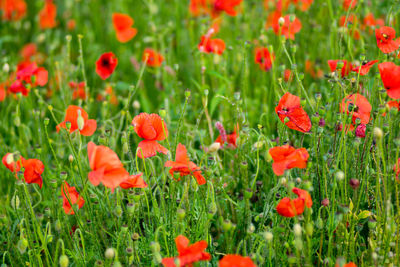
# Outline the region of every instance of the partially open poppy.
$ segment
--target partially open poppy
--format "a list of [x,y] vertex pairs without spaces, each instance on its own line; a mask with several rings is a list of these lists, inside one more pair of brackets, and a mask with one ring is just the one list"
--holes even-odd
[[398,66],[392,62],[385,62],[379,64],[378,67],[381,77],[384,86],[387,92],[388,96],[394,99],[400,99],[400,66]]
[[275,57],[275,55],[274,54],[269,52],[268,48],[264,47],[259,47],[255,49],[255,63],[259,65],[260,69],[266,71],[270,70],[272,66],[272,62],[274,61]]
[[23,164],[25,160],[23,157],[18,154],[17,155],[13,153],[7,153],[4,157],[3,155],[2,161],[3,165],[11,171],[16,173],[20,171]]
[[220,13],[225,12],[227,15],[231,16],[235,16],[237,15],[237,11],[235,10],[236,6],[240,5],[242,1],[243,0],[215,0],[213,4],[213,8],[212,13],[214,17],[219,15]]
[[225,42],[221,39],[216,39],[218,38],[212,39],[211,38],[204,35],[202,37],[201,35],[201,40],[199,44],[198,43],[198,48],[201,52],[208,53],[212,53],[220,55],[224,52],[225,48]]
[[39,24],[41,29],[48,29],[53,28],[55,27],[57,23],[56,22],[57,8],[55,4],[54,4],[52,0],[46,0],[45,4],[42,10],[40,11],[39,16]]
[[227,253],[219,262],[219,267],[257,267],[253,262],[250,257],[245,257],[240,255],[228,254]]
[[[119,158],[115,152],[109,148],[101,145],[97,146],[93,142],[89,142],[87,148],[90,168],[92,169],[88,176],[89,180],[93,185],[97,186],[102,182],[106,188],[107,187],[113,190],[121,184],[122,182],[126,181],[129,183],[128,179],[132,179],[132,183],[135,176],[131,177],[125,169]],[[137,179],[138,184],[143,183]],[[138,177],[136,175],[136,180]]]
[[277,175],[283,175],[286,170],[294,168],[306,168],[309,155],[306,149],[304,148],[295,149],[295,148],[287,144],[286,145],[274,147],[269,149],[269,153],[274,161],[272,165],[273,172]]
[[395,30],[391,27],[385,26],[382,27],[378,29],[375,29],[375,34],[378,48],[384,53],[389,53],[393,52],[399,48],[400,44],[400,38],[394,39],[396,34]]
[[338,68],[337,67],[339,62],[341,62],[343,63],[343,67],[340,69],[339,69],[342,78],[346,76],[350,73],[350,71],[352,68],[352,64],[346,60],[328,60],[328,64],[330,68],[331,72],[334,72],[338,70]]
[[133,119],[132,124],[135,128],[135,132],[137,133],[140,138],[144,139],[138,145],[137,156],[141,158],[146,158],[150,157],[155,156],[157,152],[167,154],[168,150],[157,142],[166,139],[168,135],[168,131],[165,123],[158,114],[141,113]]
[[23,62],[17,66],[16,79],[9,88],[9,91],[13,93],[22,93],[22,95],[27,96],[30,90],[29,88],[33,88],[37,86],[43,86],[47,84],[48,80],[48,73],[46,69],[42,67],[38,67],[36,63]]
[[74,210],[72,209],[72,205],[76,204],[78,207],[78,209],[82,208],[85,202],[85,201],[82,196],[80,196],[75,187],[70,187],[70,186],[65,180],[63,184],[61,187],[61,194],[63,198],[63,208],[65,213],[69,215],[71,215],[75,214]]
[[295,34],[299,32],[301,30],[302,26],[301,22],[300,21],[297,17],[292,21],[291,22],[290,18],[291,15],[287,15],[284,17],[284,22],[282,26],[279,23],[279,17],[278,20],[274,22],[272,26],[275,34],[278,35],[280,34],[285,36],[286,38],[294,40],[295,36]]
[[[288,92],[281,98],[275,110],[276,114],[278,115],[280,120],[287,126],[292,129],[302,132],[309,132],[312,126],[311,121],[308,115],[301,106],[300,102],[300,98],[296,96],[291,94]],[[290,120],[285,123],[285,118],[287,118]]]
[[35,183],[42,187],[43,180],[41,176],[44,170],[44,166],[42,162],[40,160],[36,159],[28,159],[23,162],[24,172],[24,178],[27,184]]
[[137,29],[133,28],[134,21],[129,15],[118,13],[113,13],[112,16],[112,20],[114,28],[116,32],[116,36],[118,41],[124,43],[129,41],[133,38],[134,38],[137,33]]
[[161,54],[154,50],[150,48],[146,48],[144,51],[142,59],[142,61],[146,63],[146,65],[150,66],[151,67],[157,67],[161,66],[162,62],[164,61],[164,57]]
[[223,148],[226,142],[228,145],[228,147],[235,148],[237,147],[237,140],[239,128],[239,124],[236,124],[235,128],[234,126],[234,131],[230,134],[226,134],[226,131],[225,133],[225,137],[224,137],[220,134],[215,141],[216,142],[220,144],[221,148]]
[[116,56],[112,52],[108,52],[103,54],[99,57],[99,58],[96,63],[96,73],[104,80],[111,76],[111,75],[114,71],[118,63],[118,60]]
[[[211,259],[211,255],[204,251],[208,246],[207,242],[203,240],[190,245],[188,244],[190,243],[189,239],[182,235],[176,237],[175,241],[178,253],[178,257],[174,257],[166,258],[162,259],[162,263],[165,267],[187,267],[192,266],[193,263],[200,261],[208,261]],[[175,263],[176,258],[180,264],[177,266]]]
[[353,94],[349,95],[342,100],[342,102],[340,106],[340,112],[345,113],[352,116],[352,125],[350,125],[349,130],[353,130],[356,123],[356,119],[360,119],[360,123],[364,124],[368,124],[370,117],[370,115],[372,108],[368,100],[363,95],[356,93],[357,94]]
[[13,21],[17,21],[25,17],[27,10],[27,6],[25,1],[23,0],[3,0],[1,1],[0,2],[0,8],[2,15],[2,19],[5,20]]
[[134,175],[130,175],[127,179],[122,182],[119,186],[124,189],[135,188],[145,188],[148,186],[146,182],[142,179],[142,173],[141,173]]
[[180,143],[179,143],[176,150],[175,161],[167,161],[164,166],[167,167],[172,167],[169,171],[172,176],[175,171],[179,173],[181,177],[188,175],[193,175],[196,179],[198,184],[201,185],[205,184],[206,182],[205,178],[204,178],[200,169],[194,162],[190,161],[188,156],[186,147]]
[[285,197],[281,199],[276,208],[277,212],[282,216],[291,218],[302,214],[304,211],[305,207],[311,208],[313,203],[310,194],[306,191],[295,187],[295,188],[292,189],[292,192],[299,196],[295,199],[288,198],[290,197]]
[[376,60],[372,60],[374,61],[364,62],[362,65],[358,66],[353,66],[352,69],[353,72],[357,72],[358,73],[362,76],[366,75],[374,64],[380,61]]
[[63,123],[62,121],[56,128],[58,133],[59,132],[61,127],[62,128],[67,129],[66,126],[66,122],[69,122],[71,127],[70,126],[69,133],[75,132],[73,131],[79,130],[80,134],[84,136],[89,136],[93,135],[97,127],[97,123],[96,120],[88,118],[88,115],[85,110],[84,110],[80,107],[72,105],[71,105],[67,108],[65,117]]

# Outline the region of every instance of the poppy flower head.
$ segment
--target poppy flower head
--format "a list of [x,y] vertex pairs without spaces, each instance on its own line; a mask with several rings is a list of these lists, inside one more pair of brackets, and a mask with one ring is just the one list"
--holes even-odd
[[190,13],[194,16],[198,16],[211,13],[210,12],[210,7],[211,1],[209,0],[191,0],[189,5],[189,9]]
[[29,43],[25,45],[24,45],[20,52],[20,54],[24,61],[25,61],[29,62],[32,56],[33,57],[37,52],[37,47],[35,43]]
[[400,99],[400,66],[395,65],[393,62],[383,62],[378,65],[378,68],[380,73],[381,79],[389,97],[395,99]]
[[375,29],[375,34],[378,48],[384,53],[389,53],[393,52],[399,48],[400,44],[400,38],[396,39],[394,39],[396,34],[395,30],[392,27],[384,26],[377,29]]
[[57,25],[56,21],[57,9],[56,5],[54,4],[52,0],[46,0],[45,4],[42,10],[40,11],[39,16],[39,24],[41,29],[49,29],[53,28]]
[[137,154],[140,158],[144,157],[145,158],[155,156],[157,152],[167,154],[168,150],[164,147],[160,145],[157,141],[162,141],[168,137],[168,131],[165,123],[159,115],[155,114],[142,113],[133,118],[132,124],[136,132],[140,138],[144,139],[139,143],[138,148]]
[[71,105],[67,108],[65,117],[63,122],[61,122],[56,128],[58,133],[59,132],[61,127],[68,130],[65,123],[69,122],[70,126],[69,133],[71,133],[77,130],[79,130],[80,134],[84,136],[89,136],[93,135],[97,127],[97,123],[96,120],[90,119],[89,120],[88,115],[85,110],[80,107],[72,105]]
[[225,143],[227,143],[229,148],[230,147],[233,148],[237,148],[237,140],[239,129],[239,124],[236,124],[235,128],[234,126],[234,131],[230,134],[226,134],[225,130],[222,125],[216,124],[217,127],[220,132],[220,134],[215,141],[215,142],[219,143],[221,147],[224,147]]
[[357,0],[343,0],[343,9],[345,10],[352,9],[356,6],[357,2]]
[[72,81],[68,83],[71,90],[73,90],[72,97],[73,100],[78,99],[80,99],[85,100],[87,95],[86,93],[85,86],[85,81],[77,83]]
[[25,160],[23,157],[18,154],[12,153],[7,153],[4,157],[3,155],[2,161],[3,165],[11,171],[16,173],[20,171],[23,164]]
[[308,10],[312,4],[314,0],[293,0],[294,3],[297,4],[298,8],[302,11],[303,11],[303,12]]
[[250,257],[245,257],[240,255],[228,254],[227,253],[219,262],[219,267],[257,267],[253,262]]
[[206,35],[203,35],[201,38],[199,45],[198,43],[198,48],[200,51],[201,52],[208,53],[212,53],[220,55],[224,52],[225,48],[225,42],[221,39],[212,39]]
[[292,192],[296,194],[298,197],[299,198],[304,199],[305,205],[309,208],[311,208],[313,203],[312,200],[311,195],[305,190],[304,190],[294,187],[292,190]]
[[364,62],[362,65],[358,66],[353,66],[352,69],[353,72],[356,72],[360,74],[360,76],[364,76],[364,75],[368,74],[368,73],[371,68],[375,63],[380,62],[377,60],[372,60],[374,61]]
[[180,143],[179,143],[176,149],[175,161],[167,161],[164,166],[167,167],[172,167],[169,171],[172,176],[173,176],[174,172],[175,172],[179,173],[181,177],[189,175],[193,175],[197,181],[198,184],[201,185],[205,184],[206,182],[205,178],[204,178],[200,169],[194,162],[190,161],[188,156],[186,147]]
[[118,41],[124,43],[128,42],[129,41],[136,36],[137,32],[137,29],[133,28],[134,21],[129,15],[118,13],[114,13],[113,12],[112,17],[113,26],[116,32],[116,36]]
[[224,12],[228,15],[231,16],[235,16],[237,15],[236,6],[240,5],[242,1],[243,0],[215,0],[213,6],[212,15],[215,17],[219,15],[220,13]]
[[[282,122],[291,129],[296,130],[302,132],[309,132],[312,126],[311,121],[308,115],[301,106],[300,102],[300,98],[296,96],[291,94],[288,92],[281,98],[275,110],[276,113],[281,121]],[[285,123],[286,118],[290,119]]]
[[118,62],[118,60],[114,53],[110,52],[105,52],[107,53],[102,54],[96,62],[96,73],[104,80],[111,76],[117,66]]
[[146,65],[150,66],[151,67],[157,67],[161,66],[162,62],[164,61],[164,57],[161,54],[154,50],[150,48],[146,48],[144,51],[142,59],[142,61],[146,63]]
[[195,243],[189,246],[190,241],[184,235],[180,235],[176,237],[175,241],[178,253],[178,257],[165,258],[161,261],[164,267],[177,267],[175,264],[175,260],[178,259],[179,263],[178,267],[191,266],[193,263],[201,261],[208,261],[211,259],[211,255],[204,251],[208,246],[207,242],[203,240]]
[[27,5],[25,1],[26,0],[4,0],[0,1],[0,8],[2,15],[2,19],[6,21],[16,21],[20,20],[24,17],[25,17],[27,10]]
[[61,194],[63,198],[63,207],[64,211],[67,215],[71,215],[75,214],[74,209],[73,211],[72,205],[76,204],[78,207],[78,209],[82,208],[85,202],[82,196],[80,196],[75,187],[70,187],[70,186],[65,180],[63,184],[61,187]]
[[368,124],[370,117],[370,115],[372,108],[369,102],[364,96],[357,93],[356,94],[352,94],[344,98],[340,106],[340,112],[345,113],[352,116],[352,124],[349,129],[353,130],[354,126],[356,123],[356,119],[360,119],[361,124]]
[[274,54],[269,52],[268,48],[264,47],[259,47],[255,49],[255,63],[259,65],[260,69],[266,71],[270,70],[272,66],[272,64],[275,58],[275,56]]
[[279,17],[278,20],[274,21],[272,26],[275,33],[277,35],[281,34],[282,35],[289,39],[294,40],[295,36],[295,34],[299,32],[301,30],[302,26],[301,22],[296,16],[292,22],[291,17],[292,15],[287,15],[284,17],[284,22],[282,26],[279,23]]
[[304,212],[305,206],[305,200],[300,198],[297,198],[293,200],[287,197],[284,197],[284,198],[280,200],[276,208],[277,211],[279,215],[290,218],[295,216],[300,215]]
[[309,156],[308,151],[304,148],[296,149],[286,144],[287,145],[279,146],[270,149],[269,152],[273,160],[272,169],[276,175],[283,175],[285,171],[294,168],[301,168],[303,169],[307,167],[307,163]]
[[146,182],[142,179],[142,173],[141,173],[134,175],[130,175],[127,179],[122,182],[119,186],[124,189],[135,188],[145,188],[148,186]]
[[44,170],[44,166],[42,162],[40,160],[36,159],[27,159],[29,160],[24,160],[23,164],[24,170],[24,178],[27,184],[35,183],[38,184],[41,189],[43,181],[41,175],[42,174]]
[[[328,60],[328,64],[330,68],[331,72],[335,72],[336,70],[340,71],[341,75],[342,78],[348,75],[349,74],[352,67],[351,63],[346,60]],[[341,69],[338,69],[338,64],[340,61],[343,65]]]

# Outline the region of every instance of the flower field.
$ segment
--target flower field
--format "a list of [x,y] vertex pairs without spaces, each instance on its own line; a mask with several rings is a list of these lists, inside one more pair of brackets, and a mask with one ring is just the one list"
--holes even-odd
[[137,266],[192,267],[319,266],[323,267],[400,266],[400,2],[395,0],[136,0],[0,0],[0,189],[0,266]]

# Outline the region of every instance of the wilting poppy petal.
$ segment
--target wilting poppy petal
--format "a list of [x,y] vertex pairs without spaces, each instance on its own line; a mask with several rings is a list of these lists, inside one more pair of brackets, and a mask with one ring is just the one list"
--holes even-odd
[[120,184],[120,187],[125,189],[134,188],[145,188],[148,186],[146,182],[142,179],[142,173],[138,173],[140,174],[132,175],[131,175],[125,180]]

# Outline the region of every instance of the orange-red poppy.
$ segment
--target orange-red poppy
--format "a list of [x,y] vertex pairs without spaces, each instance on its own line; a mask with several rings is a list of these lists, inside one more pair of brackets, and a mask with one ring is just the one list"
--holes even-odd
[[0,0],[0,9],[2,12],[2,18],[3,20],[16,21],[21,19],[26,16],[27,9],[27,5],[25,1],[23,0]]
[[369,33],[372,34],[372,28],[378,26],[383,27],[384,25],[384,19],[380,18],[379,19],[375,19],[374,14],[370,12],[364,17],[363,22],[362,28],[363,30],[367,27],[369,27]]
[[54,4],[52,0],[46,0],[43,8],[39,13],[39,24],[41,29],[48,29],[53,28],[57,25],[56,21],[57,9],[56,5]]
[[278,9],[268,14],[267,20],[265,24],[265,28],[268,29],[271,27],[273,27],[273,25],[278,24],[279,18],[282,17],[282,12]]
[[343,9],[347,10],[349,9],[353,9],[356,5],[357,4],[357,0],[343,0]]
[[127,179],[122,182],[119,186],[124,189],[135,188],[145,188],[148,186],[146,182],[142,179],[142,173],[141,173],[134,175],[130,175]]
[[352,14],[348,16],[346,16],[344,15],[340,17],[339,22],[339,26],[349,28],[349,35],[353,37],[354,39],[359,40],[360,38],[360,31],[355,27],[348,27],[348,24],[357,24],[358,22],[358,21],[357,17],[353,14]]
[[118,13],[113,13],[112,16],[112,20],[114,28],[116,32],[116,36],[118,41],[124,43],[129,41],[136,36],[137,33],[137,29],[132,27],[134,23],[134,21],[129,15]]
[[208,53],[212,53],[220,55],[224,52],[225,48],[225,42],[221,39],[216,39],[218,38],[212,39],[211,38],[204,35],[201,37],[200,43],[198,44],[198,48],[201,52]]
[[118,105],[118,99],[113,90],[112,86],[108,85],[107,85],[104,91],[104,93],[99,93],[96,98],[98,101],[102,101],[106,100],[107,95],[109,98],[110,103],[114,105]]
[[138,145],[137,156],[141,158],[146,158],[150,157],[155,156],[157,152],[167,154],[168,150],[156,141],[162,141],[168,137],[168,131],[165,123],[158,114],[141,113],[133,118],[132,124],[135,128],[135,132],[137,133],[140,138],[144,139]]
[[147,66],[153,67],[157,67],[161,66],[162,62],[164,61],[164,57],[161,54],[154,50],[150,48],[146,48],[144,51],[142,58],[142,61],[146,63]]
[[[208,246],[207,242],[203,240],[190,245],[188,244],[190,243],[189,239],[182,235],[176,237],[175,241],[178,253],[178,257],[174,257],[166,258],[162,259],[162,264],[166,267],[187,267],[192,266],[193,263],[201,261],[208,261],[211,259],[211,255],[204,251]],[[179,265],[174,264],[176,259],[178,259]]]
[[114,53],[110,52],[105,52],[107,53],[102,54],[96,62],[96,73],[104,80],[111,76],[117,66],[118,62],[118,60]]
[[306,149],[304,148],[295,149],[295,148],[287,144],[286,145],[274,147],[269,149],[269,153],[274,161],[272,165],[273,170],[276,175],[283,175],[285,171],[294,168],[306,168],[309,155]]
[[[110,188],[113,190],[117,187],[123,182],[129,179],[134,180],[136,175],[130,176],[124,167],[116,153],[108,147],[100,145],[98,146],[92,142],[89,142],[87,148],[88,152],[89,164],[92,171],[88,175],[89,180],[93,185],[98,186],[101,182],[106,187]],[[139,185],[141,181],[137,180]]]
[[73,19],[69,19],[67,22],[67,28],[69,31],[73,31],[76,27],[76,21]]
[[[393,108],[394,108],[399,111],[400,111],[400,102],[398,101],[388,101],[386,105],[386,108],[389,110]],[[382,116],[386,116],[386,112],[382,114]]]
[[189,9],[190,13],[194,16],[204,15],[205,14],[209,14],[210,12],[210,7],[212,0],[191,0],[189,5]]
[[86,98],[85,82],[79,82],[79,83],[71,81],[70,83],[69,81],[69,86],[72,91],[73,89],[72,95],[72,100],[79,99],[85,100]]
[[40,160],[36,159],[28,159],[23,161],[24,173],[24,178],[27,184],[35,183],[42,187],[43,180],[41,176],[44,170],[44,166],[42,162]]
[[283,75],[285,81],[288,82],[292,81],[293,77],[292,71],[289,69],[285,69]]
[[259,65],[260,69],[261,69],[265,71],[271,70],[272,65],[273,60],[274,62],[275,56],[274,54],[269,52],[268,48],[264,47],[259,47],[255,49],[255,63]]
[[400,38],[394,39],[396,34],[395,30],[392,27],[384,26],[377,29],[375,29],[375,34],[378,48],[384,53],[389,53],[393,52],[399,48],[400,44]]
[[228,147],[235,148],[237,147],[237,141],[239,128],[239,124],[236,124],[235,128],[234,126],[234,131],[230,134],[226,134],[226,132],[225,131],[225,136],[223,136],[220,134],[215,141],[216,142],[220,144],[221,148],[224,147],[225,143],[229,144],[228,145]]
[[363,63],[363,64],[359,66],[353,66],[352,69],[353,72],[357,72],[358,73],[362,76],[366,75],[374,64],[380,61],[378,60],[372,60],[374,61],[364,62]]
[[[310,131],[312,126],[311,121],[307,113],[305,112],[300,103],[300,98],[287,92],[285,95],[283,95],[278,104],[275,108],[275,111],[281,121],[287,126],[291,129],[297,130],[305,133]],[[285,123],[286,118],[290,120]]]
[[172,167],[169,171],[172,176],[175,172],[179,173],[181,177],[188,175],[193,175],[196,179],[198,184],[201,185],[205,184],[206,182],[205,178],[204,178],[200,169],[194,162],[190,161],[188,156],[186,147],[180,143],[179,143],[176,149],[175,161],[167,161],[164,166],[167,167]]
[[[343,265],[342,267],[357,267],[357,265],[355,263],[351,262],[348,263]],[[335,267],[340,267],[339,264],[336,264]]]
[[279,23],[279,19],[273,22],[272,26],[274,31],[276,35],[280,35],[279,34],[283,35],[287,38],[294,40],[295,36],[295,34],[299,32],[301,30],[302,26],[301,21],[296,17],[293,22],[292,20],[291,22],[290,18],[291,15],[287,15],[282,18],[284,18],[284,22],[282,26]]
[[4,101],[4,100],[6,96],[6,92],[4,83],[0,83],[0,102]]
[[253,262],[250,257],[245,257],[240,255],[228,254],[227,253],[219,262],[219,267],[257,267]]
[[353,130],[356,123],[356,119],[360,119],[360,123],[363,124],[368,124],[370,117],[370,115],[372,108],[368,100],[363,95],[356,93],[354,94],[348,95],[347,97],[343,98],[342,102],[340,106],[340,112],[345,113],[352,116],[352,123],[349,127],[350,132],[351,131]]
[[82,196],[80,196],[75,187],[70,187],[70,186],[65,180],[63,184],[61,187],[61,194],[63,198],[63,207],[64,211],[67,215],[71,215],[75,214],[74,210],[72,209],[72,205],[76,204],[78,207],[78,209],[82,208],[85,202],[85,201]]
[[303,11],[303,12],[308,10],[312,4],[314,0],[293,0],[294,3],[297,4],[298,8],[302,11]]
[[35,43],[29,43],[25,45],[24,45],[22,49],[20,50],[20,54],[23,59],[23,61],[28,62],[32,59],[30,58],[33,57],[37,52],[37,47]]
[[400,66],[398,66],[392,62],[386,62],[378,64],[378,67],[383,84],[387,92],[388,96],[394,99],[400,99]]
[[236,7],[241,4],[242,0],[214,0],[212,14],[215,17],[224,12],[228,15],[231,16],[236,16],[237,14]]
[[4,157],[3,155],[2,161],[3,165],[11,171],[16,173],[20,171],[23,164],[25,160],[22,156],[19,155],[18,158],[15,158],[15,155],[11,153],[7,153]]
[[59,132],[61,127],[62,128],[67,129],[66,126],[66,122],[69,122],[71,127],[70,126],[69,133],[75,132],[73,131],[79,130],[80,134],[84,136],[89,136],[93,135],[97,127],[97,123],[96,120],[87,118],[89,117],[85,110],[80,107],[73,105],[71,105],[67,108],[65,117],[63,123],[62,121],[56,128],[58,133]]
[[342,62],[343,64],[343,66],[341,70],[339,70],[341,75],[341,77],[343,77],[347,76],[352,68],[352,64],[346,60],[328,60],[328,64],[330,68],[331,72],[335,72],[337,70],[337,66],[339,62]]
[[294,217],[303,213],[306,206],[309,208],[313,207],[312,206],[312,200],[310,194],[306,191],[295,187],[295,188],[292,189],[292,192],[299,196],[295,199],[292,199],[288,197],[283,197],[285,198],[281,199],[276,208],[277,212],[282,216],[292,218],[290,217]]
[[48,80],[48,73],[46,69],[42,67],[38,67],[36,63],[23,62],[17,66],[16,79],[9,88],[9,91],[13,93],[22,93],[22,95],[27,96],[30,90],[28,87],[33,88],[37,86],[43,86],[47,84]]

